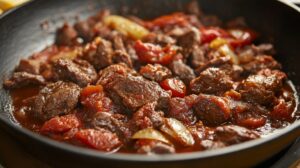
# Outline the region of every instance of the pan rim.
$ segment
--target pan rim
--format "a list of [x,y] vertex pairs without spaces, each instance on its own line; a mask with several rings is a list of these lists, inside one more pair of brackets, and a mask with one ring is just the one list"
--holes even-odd
[[[214,157],[226,155],[237,152],[243,150],[251,149],[253,147],[263,145],[289,133],[300,129],[300,120],[298,120],[288,126],[273,133],[265,137],[254,140],[231,146],[219,149],[203,151],[196,152],[175,154],[165,155],[157,155],[149,156],[145,157],[144,155],[136,154],[124,154],[120,153],[108,154],[103,152],[80,147],[56,141],[46,137],[40,135],[15,124],[1,116],[0,117],[0,123],[2,123],[17,134],[26,136],[30,138],[40,142],[52,148],[56,148],[71,153],[83,156],[87,156],[93,158],[112,160],[126,161],[143,162],[159,162],[182,161],[198,159],[202,159]],[[9,11],[0,16],[0,21],[4,18],[12,13],[17,12],[19,8],[23,8],[38,1],[29,1],[27,3]],[[276,0],[284,5],[288,6],[300,14],[300,9],[295,5],[290,3],[283,0]]]

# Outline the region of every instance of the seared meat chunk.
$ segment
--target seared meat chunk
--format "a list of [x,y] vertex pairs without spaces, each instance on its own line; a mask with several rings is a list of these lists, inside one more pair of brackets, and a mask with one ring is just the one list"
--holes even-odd
[[264,69],[268,68],[269,69],[280,69],[281,67],[281,66],[272,56],[268,56],[264,55],[265,56],[258,56],[254,58],[254,60],[246,64],[243,64],[242,66],[246,72],[251,73],[256,73],[261,70]]
[[179,42],[177,42],[180,47],[182,47],[182,53],[184,57],[184,58],[188,58],[193,51],[195,47],[197,47],[200,42],[200,35],[199,30],[193,27],[194,28],[190,28],[190,30],[181,36],[176,40]]
[[242,48],[238,48],[237,51],[237,55],[238,53],[239,60],[241,64],[249,63],[250,61],[254,60],[256,56],[271,55],[273,55],[275,52],[272,44],[268,44],[269,43],[265,44],[261,44],[257,46],[253,45],[249,46],[246,46]]
[[127,117],[123,115],[119,114],[113,114],[106,112],[98,112],[92,117],[91,121],[89,120],[88,119],[88,124],[90,121],[91,126],[96,129],[103,128],[115,133],[121,138],[123,142],[128,142],[130,138],[132,135],[132,131],[129,127],[129,125],[127,122]]
[[174,98],[170,99],[169,104],[168,116],[177,119],[185,124],[191,124],[195,123],[196,119],[196,117],[193,112],[192,106],[193,106],[197,97],[196,95],[190,95],[183,98]]
[[238,91],[241,93],[242,99],[248,102],[261,104],[264,105],[270,105],[273,101],[275,97],[275,94],[278,89],[282,87],[283,83],[283,81],[286,77],[286,76],[283,72],[277,71],[266,70],[268,69],[262,71],[257,75],[252,75],[250,76],[241,83],[238,87]]
[[243,127],[232,125],[227,125],[225,126],[221,126],[217,127],[215,131],[216,135],[216,139],[220,141],[225,143],[227,145],[237,144],[243,142],[259,138],[260,136],[254,131],[252,131]]
[[61,28],[57,30],[56,35],[56,44],[60,45],[69,46],[76,44],[77,35],[78,35],[76,30],[71,26],[69,24],[65,23]]
[[195,75],[193,70],[181,60],[175,60],[177,61],[173,61],[169,66],[169,67],[173,73],[173,74],[178,76],[187,86],[194,77],[195,79]]
[[204,71],[200,73],[199,77],[196,78],[191,81],[190,86],[191,91],[194,93],[218,94],[223,93],[233,88],[233,82],[229,76],[223,71],[218,68],[209,68]]
[[137,153],[144,154],[149,154],[147,155],[156,154],[170,154],[175,153],[175,149],[174,146],[169,145],[159,141],[153,140],[146,140],[142,139],[144,140],[138,140],[135,145],[136,150],[137,148]]
[[21,72],[27,72],[33,74],[38,74],[40,73],[40,69],[41,61],[33,59],[22,59],[19,64],[17,68],[16,67],[16,71]]
[[35,85],[44,85],[46,81],[45,80],[42,75],[36,75],[25,72],[15,72],[11,78],[7,80],[4,81],[4,86],[6,89],[10,89],[21,88],[26,86]]
[[123,63],[118,63],[120,64],[114,64],[104,69],[99,72],[99,79],[97,83],[98,84],[102,84],[100,85],[105,86],[109,83],[117,78],[117,77],[122,76],[127,76],[127,74],[134,74],[135,72],[134,70],[130,69],[127,65]]
[[142,67],[139,72],[144,77],[153,81],[160,82],[167,78],[171,77],[172,75],[171,71],[166,67],[163,66],[159,64],[147,64],[147,65]]
[[189,59],[190,63],[193,68],[197,68],[204,65],[206,63],[211,59],[213,58],[209,58],[209,57],[208,53],[210,49],[208,44],[203,44],[205,45],[196,45],[193,49]]
[[117,64],[118,63],[125,63],[128,67],[132,67],[133,66],[132,63],[131,59],[127,52],[122,50],[116,50],[113,55],[113,63]]
[[59,59],[53,63],[53,68],[59,80],[74,82],[75,83],[82,87],[94,82],[97,78],[97,74],[93,66],[88,63],[87,61],[78,59],[73,60],[65,59]]
[[228,99],[221,97],[209,95],[200,94],[196,100],[194,105],[193,107],[194,111],[197,115],[198,118],[204,123],[211,126],[216,126],[221,124],[225,122],[229,119],[231,114],[231,110],[229,104]]
[[140,129],[142,129],[150,127],[158,128],[163,124],[163,120],[164,114],[162,111],[156,111],[155,108],[157,104],[156,102],[151,102],[153,103],[148,103],[143,106],[137,111],[133,114],[132,122]]
[[41,90],[37,96],[31,98],[30,101],[31,102],[30,107],[30,114],[34,116],[36,118],[42,121],[49,120],[49,119],[59,115],[63,115],[67,114],[72,113],[72,110],[77,106],[78,100],[80,93],[80,87],[73,83],[68,83],[60,81],[59,81],[55,83],[51,83],[47,85]]
[[155,101],[166,101],[166,99],[170,98],[170,93],[165,91],[155,82],[149,81],[140,76],[136,76],[129,75],[125,76],[119,76],[119,77],[112,80],[113,81],[108,84],[104,86],[109,95],[115,103],[115,104],[122,105],[127,109],[131,111],[135,111],[139,108],[148,103]]
[[150,33],[150,34],[146,36],[143,40],[144,42],[156,44],[163,46],[169,45],[171,44],[175,44],[176,42],[177,41],[173,38],[165,34],[161,33]]
[[99,37],[93,41],[85,46],[81,58],[88,61],[90,63],[94,66],[96,70],[99,70],[108,66],[112,64],[113,51],[111,42],[108,41]]

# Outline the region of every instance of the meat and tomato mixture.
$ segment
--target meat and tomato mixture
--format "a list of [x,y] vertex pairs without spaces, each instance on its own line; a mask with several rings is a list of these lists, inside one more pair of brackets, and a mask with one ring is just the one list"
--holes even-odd
[[281,65],[272,57],[274,50],[272,44],[256,44],[257,33],[249,28],[241,17],[224,24],[217,17],[203,14],[196,3],[192,1],[185,12],[177,12],[146,20],[130,15],[116,15],[107,10],[102,10],[96,15],[84,20],[80,20],[73,25],[66,23],[56,31],[56,43],[28,58],[21,60],[10,79],[4,81],[4,87],[11,92],[15,108],[14,115],[21,125],[33,131],[56,140],[106,152],[118,152],[152,154],[165,154],[207,150],[219,148],[259,138],[287,125],[297,119],[295,112],[296,97],[285,73],[281,71]]

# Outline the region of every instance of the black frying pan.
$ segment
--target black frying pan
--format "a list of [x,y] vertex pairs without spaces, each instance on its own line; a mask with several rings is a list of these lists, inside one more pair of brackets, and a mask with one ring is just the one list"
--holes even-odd
[[[284,148],[288,145],[300,135],[300,120],[291,125],[267,137],[233,146],[216,150],[183,154],[155,156],[116,154],[110,155],[57,142],[33,133],[20,127],[13,119],[11,113],[12,110],[11,101],[7,91],[0,89],[0,126],[14,136],[18,141],[22,142],[25,149],[44,161],[56,167],[141,167],[216,167],[244,167],[254,165],[270,157]],[[65,21],[73,22],[76,15],[78,15],[83,18],[94,13],[101,8],[109,8],[116,12],[120,11],[121,7],[125,5],[132,9],[139,16],[146,18],[153,17],[175,11],[181,10],[187,1],[181,0],[68,0],[37,0],[26,5],[16,10],[10,12],[1,17],[0,22],[0,74],[2,78],[9,74],[18,63],[20,59],[40,50],[52,43],[54,38],[53,31]],[[239,16],[244,16],[251,27],[261,33],[261,41],[270,41],[274,43],[278,54],[276,58],[282,63],[285,71],[288,72],[290,78],[294,83],[297,90],[300,85],[300,13],[294,6],[278,1],[270,0],[198,0],[206,13],[216,14],[225,20]],[[39,26],[47,20],[49,24],[49,29],[43,31]],[[0,87],[2,86],[1,80]]]

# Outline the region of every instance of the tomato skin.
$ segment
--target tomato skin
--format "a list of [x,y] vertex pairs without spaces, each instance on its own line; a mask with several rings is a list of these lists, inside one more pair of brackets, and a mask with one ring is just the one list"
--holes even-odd
[[151,21],[145,22],[144,25],[146,27],[149,29],[153,29],[157,27],[158,28],[163,28],[169,26],[175,25],[184,26],[188,24],[188,21],[186,15],[183,13],[177,12],[169,15],[165,15],[157,18]]
[[171,46],[167,46],[163,48],[159,47],[161,46],[151,44],[149,43],[144,43],[139,40],[135,42],[134,48],[140,60],[141,61],[147,63],[153,63],[151,64],[157,63],[165,65],[169,64],[172,60],[173,56],[176,55],[176,50],[172,49],[172,47]]
[[170,90],[172,93],[172,97],[179,97],[183,98],[186,94],[186,87],[184,83],[180,80],[175,78],[170,78],[165,80],[160,83],[161,87],[166,90]]
[[42,127],[40,131],[43,133],[63,133],[68,131],[72,129],[73,128],[78,128],[81,124],[80,120],[79,120],[75,114],[71,114],[67,115],[59,117],[58,116],[51,119],[45,122]]
[[251,117],[249,118],[241,119],[237,121],[237,123],[238,125],[253,129],[261,127],[265,125],[266,121],[266,119],[262,117],[258,118],[255,118]]
[[107,96],[106,98],[104,91],[103,93],[103,88],[101,85],[97,85],[95,86],[92,85],[85,87],[81,92],[80,98],[81,104],[88,108],[89,109],[93,110],[95,112],[108,112],[112,111],[113,107],[113,104],[111,100]]
[[257,33],[249,29],[231,29],[227,31],[235,38],[230,40],[229,39],[229,44],[234,48],[242,47],[248,45],[250,45],[257,37]]
[[200,28],[200,31],[202,35],[201,38],[202,43],[208,43],[215,39],[219,37],[222,38],[229,38],[230,36],[230,34],[224,30],[220,28],[216,27],[209,27],[205,28],[204,27]]

